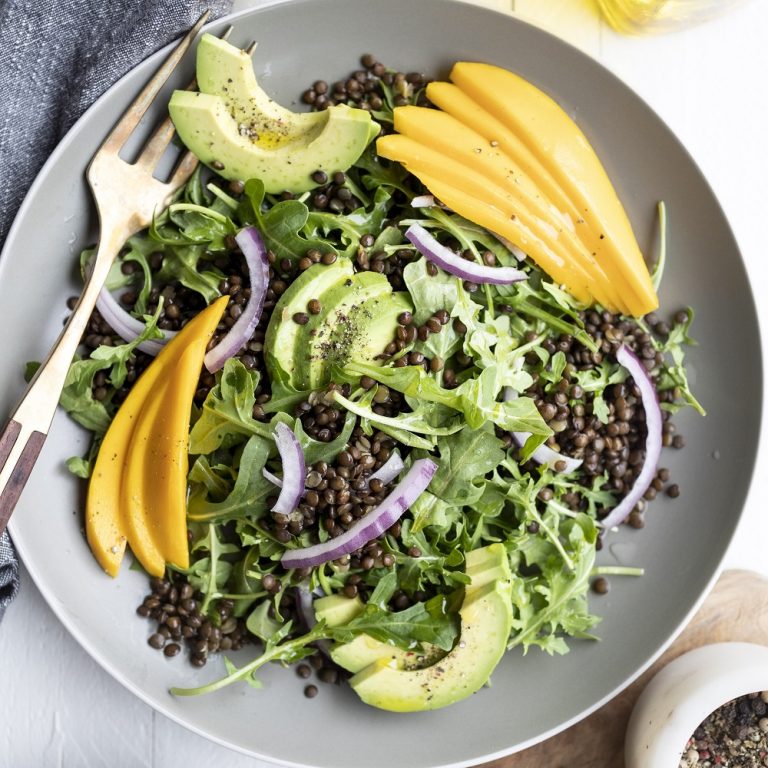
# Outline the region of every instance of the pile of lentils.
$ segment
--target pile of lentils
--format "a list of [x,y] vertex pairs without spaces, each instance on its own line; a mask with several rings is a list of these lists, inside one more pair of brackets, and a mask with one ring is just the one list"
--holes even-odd
[[764,691],[749,694],[730,701],[709,715],[696,729],[687,744],[679,764],[679,768],[762,768],[768,765],[768,692]]

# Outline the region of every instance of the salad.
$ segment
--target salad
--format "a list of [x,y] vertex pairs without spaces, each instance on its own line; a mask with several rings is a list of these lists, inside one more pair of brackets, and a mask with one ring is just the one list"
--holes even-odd
[[[152,590],[137,611],[157,624],[148,643],[174,657],[187,644],[193,665],[203,666],[212,654],[255,645],[251,660],[237,666],[225,656],[221,679],[175,695],[209,692],[239,680],[258,686],[258,670],[270,661],[296,665],[301,676],[311,675],[308,659],[328,683],[347,677],[363,702],[406,712],[447,706],[483,686],[506,650],[566,653],[570,639],[590,638],[599,619],[589,608],[588,593],[608,590],[607,575],[640,575],[641,567],[601,568],[595,561],[605,535],[620,522],[642,529],[646,506],[658,492],[679,493],[659,461],[662,447],[683,447],[671,417],[685,405],[703,412],[688,386],[683,358],[694,313],[683,308],[664,320],[652,304],[664,268],[664,245],[651,275],[632,258],[590,155],[580,157],[597,192],[584,216],[561,215],[556,233],[539,198],[546,192],[562,211],[574,206],[571,180],[531,159],[513,215],[499,218],[511,201],[498,197],[510,152],[499,127],[480,161],[418,138],[425,120],[442,119],[465,97],[484,102],[469,69],[456,70],[454,92],[420,74],[393,72],[368,54],[345,82],[316,82],[302,96],[316,111],[294,114],[262,99],[237,50],[206,35],[197,56],[200,93],[170,101],[179,134],[204,163],[148,230],[130,239],[118,257],[83,341],[86,354],[72,365],[61,403],[72,417],[94,433],[90,454],[69,460],[70,469],[89,483],[86,519],[91,547],[105,570],[116,576],[126,543],[151,577]],[[344,168],[325,164],[337,123],[360,150]],[[196,147],[195,127],[210,118],[214,127],[231,118],[237,128],[225,143]],[[276,168],[307,164],[286,192]],[[459,149],[471,126],[450,124],[448,135]],[[236,88],[248,90],[250,118],[235,120],[243,98]],[[601,205],[611,210],[603,230],[590,226]],[[550,110],[549,102],[525,90],[532,109]],[[243,84],[229,76],[230,61],[238,62]],[[238,136],[258,149],[241,155]],[[80,267],[87,273],[91,251],[84,252]]]

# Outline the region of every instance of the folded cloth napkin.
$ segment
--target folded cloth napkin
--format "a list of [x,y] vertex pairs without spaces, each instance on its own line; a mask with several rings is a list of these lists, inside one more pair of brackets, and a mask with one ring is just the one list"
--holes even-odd
[[[207,7],[215,17],[228,12],[231,0],[111,0],[105,3],[83,0],[1,0],[0,5],[0,92],[3,98],[0,113],[0,244],[4,241],[17,210],[32,181],[55,146],[86,108],[112,84],[151,53],[182,35]],[[4,533],[0,539],[0,618],[18,590],[18,562],[8,535]]]

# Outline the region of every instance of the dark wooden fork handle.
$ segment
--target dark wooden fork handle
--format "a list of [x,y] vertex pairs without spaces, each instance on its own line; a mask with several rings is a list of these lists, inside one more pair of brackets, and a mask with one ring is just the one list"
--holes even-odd
[[[4,531],[14,508],[35,464],[46,437],[44,433],[37,431],[32,431],[26,439],[26,443],[17,459],[6,484],[0,493],[0,534]],[[0,469],[4,468],[9,459],[12,450],[19,439],[21,432],[21,426],[16,420],[10,420],[0,436]]]

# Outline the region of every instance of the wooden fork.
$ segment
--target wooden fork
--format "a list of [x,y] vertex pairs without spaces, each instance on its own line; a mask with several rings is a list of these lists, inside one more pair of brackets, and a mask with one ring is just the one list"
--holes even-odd
[[190,47],[209,15],[206,11],[177,46],[125,113],[91,160],[86,173],[99,215],[100,237],[91,275],[62,333],[30,383],[23,397],[0,436],[0,534],[4,530],[35,463],[49,430],[64,384],[67,373],[114,259],[127,239],[150,224],[154,211],[165,204],[176,190],[189,179],[198,162],[190,151],[183,155],[168,181],[162,182],[152,176],[176,130],[169,118],[159,125],[145,145],[135,163],[130,164],[121,159],[118,154],[165,83]]

